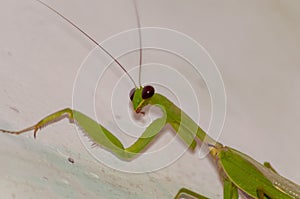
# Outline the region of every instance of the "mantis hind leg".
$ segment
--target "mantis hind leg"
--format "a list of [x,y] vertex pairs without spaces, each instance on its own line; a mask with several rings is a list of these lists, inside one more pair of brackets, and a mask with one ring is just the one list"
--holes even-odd
[[273,168],[275,167],[271,167],[273,166],[268,162],[264,162],[264,166],[267,168],[268,168],[274,172],[274,173],[278,174],[278,172]]
[[238,197],[238,190],[236,186],[228,179],[224,179],[223,184],[223,193],[224,199],[238,199],[239,195]]
[[267,199],[265,198],[270,199],[274,198],[274,196],[270,196],[263,188],[257,188],[257,195],[259,199]]
[[207,199],[209,198],[205,197],[204,196],[190,190],[185,188],[181,188],[178,192],[175,197],[175,199]]

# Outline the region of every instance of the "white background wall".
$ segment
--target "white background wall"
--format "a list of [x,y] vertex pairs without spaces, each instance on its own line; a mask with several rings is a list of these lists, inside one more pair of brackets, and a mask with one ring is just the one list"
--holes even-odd
[[[139,1],[138,6],[142,27],[153,26],[174,29],[191,37],[204,46],[216,63],[224,80],[227,96],[227,112],[225,124],[220,138],[221,142],[245,152],[260,162],[270,161],[279,173],[300,184],[299,134],[300,102],[299,88],[300,82],[300,56],[300,4],[298,0],[208,1],[191,1]],[[113,170],[96,161],[83,147],[73,127],[65,121],[43,130],[35,141],[31,133],[22,136],[0,135],[0,191],[3,198],[68,198],[139,198],[145,194],[150,198],[172,198],[180,187],[185,186],[212,198],[222,198],[222,188],[217,174],[210,161],[206,159],[199,160],[197,154],[188,152],[172,165],[156,172],[145,174],[128,174]],[[76,73],[83,60],[94,46],[78,32],[40,4],[32,0],[0,0],[0,86],[0,128],[11,129],[20,129],[34,123],[44,116],[59,109],[72,106],[72,91]],[[132,1],[66,1],[49,1],[47,2],[89,33],[100,42],[121,31],[137,27]],[[209,96],[203,80],[190,78],[194,85],[199,84],[199,92],[201,112],[201,125],[207,128],[210,116]],[[144,55],[145,62],[154,60],[160,63],[166,63],[180,69],[182,63],[172,60],[169,55],[146,51]],[[97,105],[105,122],[110,106],[101,107],[102,101]],[[133,55],[129,59],[124,58],[125,65],[137,64],[137,57]],[[129,99],[119,99],[127,109]],[[75,164],[70,164],[67,160],[69,156],[75,160]]]

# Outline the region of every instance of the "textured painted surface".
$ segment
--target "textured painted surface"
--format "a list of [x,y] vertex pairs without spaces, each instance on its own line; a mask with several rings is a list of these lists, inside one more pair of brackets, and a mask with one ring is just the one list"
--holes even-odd
[[[299,138],[300,94],[298,88],[300,84],[299,57],[300,45],[299,41],[300,29],[299,2],[295,0],[279,1],[262,1],[191,1],[187,3],[180,1],[141,1],[139,4],[142,26],[156,26],[174,29],[189,35],[200,43],[208,50],[218,66],[224,79],[228,100],[226,123],[220,141],[250,155],[261,162],[270,161],[279,172],[296,182],[300,183],[299,167]],[[199,160],[197,154],[187,153],[172,165],[156,172],[144,174],[131,174],[115,171],[94,160],[82,145],[74,129],[65,121],[42,130],[35,141],[32,134],[18,136],[0,135],[0,191],[3,198],[150,198],[172,198],[181,186],[188,187],[212,198],[221,198],[222,189],[216,172],[207,159]],[[72,106],[72,89],[77,70],[83,60],[93,47],[87,40],[51,13],[34,1],[2,0],[0,4],[0,21],[2,29],[0,36],[0,128],[20,129],[35,122],[47,114],[59,109]],[[97,41],[102,41],[112,35],[136,26],[132,5],[130,1],[103,1],[91,2],[76,0],[78,1],[54,1],[52,5],[90,33]],[[201,115],[201,125],[207,128],[210,117],[210,109],[209,96],[204,82],[191,76],[191,80],[199,87]],[[181,72],[190,75],[185,69],[186,63],[166,54],[149,51],[144,54],[145,62],[153,61],[171,65]],[[114,128],[110,116],[110,107],[104,94],[110,87],[100,87],[101,93],[96,107],[100,114],[98,119],[110,128]],[[137,57],[133,55],[123,59],[125,65],[136,64]],[[158,140],[158,146],[164,144],[164,140],[174,135],[170,133]],[[123,99],[119,102],[128,107],[128,99]],[[105,85],[114,84],[109,75]],[[68,160],[69,156],[75,160],[73,165]],[[122,74],[118,69],[113,73]]]
[[[41,197],[52,198],[146,198],[155,198],[160,197],[171,198],[180,187],[180,184],[185,180],[179,180],[182,173],[178,168],[172,166],[162,171],[146,174],[131,174],[115,171],[101,164],[93,159],[84,149],[81,153],[76,153],[68,151],[64,148],[40,144],[38,141],[27,137],[20,137],[1,135],[2,143],[0,147],[1,155],[1,171],[0,175],[1,179],[0,183],[2,192],[2,197],[7,198],[37,198]],[[68,162],[68,157],[72,157],[74,163]],[[193,172],[187,172],[186,175],[194,175]],[[7,146],[13,148],[8,150]]]

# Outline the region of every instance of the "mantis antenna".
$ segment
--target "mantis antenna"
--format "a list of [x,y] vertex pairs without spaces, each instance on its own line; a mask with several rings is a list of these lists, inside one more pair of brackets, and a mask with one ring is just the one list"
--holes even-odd
[[141,25],[139,16],[139,12],[138,12],[136,0],[133,0],[134,4],[135,11],[137,22],[138,31],[139,35],[139,56],[140,54],[139,59],[139,85],[141,88],[141,74],[142,58],[142,40],[141,29]]
[[[108,55],[113,59],[115,63],[117,63],[120,67],[128,76],[136,88],[137,88],[137,86],[133,79],[129,74],[127,71],[117,59],[113,57],[113,55],[109,52],[94,39],[88,34],[74,23],[59,12],[47,4],[40,0],[35,0],[38,2],[42,4],[55,13],[70,24],[79,31],[85,36],[89,39],[95,44],[99,47]],[[134,4],[136,9],[136,12],[138,15],[137,11],[136,4],[134,0]],[[140,54],[141,52],[141,42],[140,40]],[[140,68],[141,66],[141,54],[140,56]],[[138,20],[138,23],[140,29],[139,20],[138,18]],[[140,31],[139,34],[140,36]],[[140,80],[140,77],[139,78]]]

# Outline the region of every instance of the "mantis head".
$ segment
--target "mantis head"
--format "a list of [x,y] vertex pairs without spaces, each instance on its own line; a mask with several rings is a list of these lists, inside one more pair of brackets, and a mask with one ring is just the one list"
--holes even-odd
[[142,86],[139,88],[133,88],[130,92],[129,96],[133,104],[133,107],[136,113],[141,113],[142,108],[147,105],[151,97],[154,95],[155,91],[153,87],[148,85],[143,87]]

